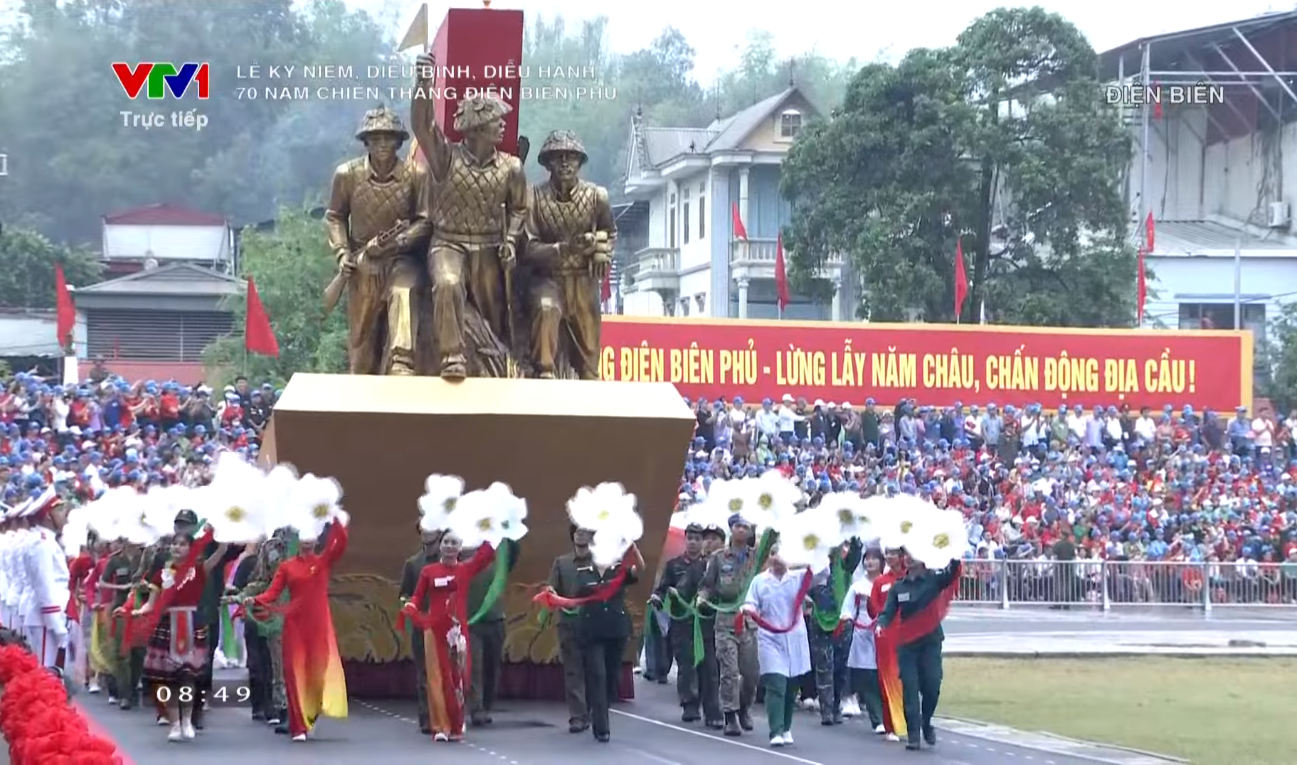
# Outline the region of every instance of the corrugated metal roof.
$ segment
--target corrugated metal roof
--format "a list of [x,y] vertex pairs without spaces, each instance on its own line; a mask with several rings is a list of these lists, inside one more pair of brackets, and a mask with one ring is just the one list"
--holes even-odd
[[1099,54],[1099,63],[1103,77],[1109,81],[1115,79],[1119,70],[1128,76],[1140,70],[1143,45],[1156,42],[1150,49],[1150,65],[1153,70],[1161,71],[1178,69],[1184,53],[1205,50],[1214,44],[1223,44],[1235,40],[1234,29],[1250,37],[1275,27],[1297,21],[1297,10],[1264,13],[1257,16],[1209,26],[1177,31],[1136,39]]
[[47,358],[56,358],[62,355],[57,339],[57,324],[55,311],[7,311],[0,314],[0,356],[31,356]]
[[648,167],[659,167],[677,158],[688,155],[705,155],[708,146],[717,134],[713,131],[701,128],[641,127]]
[[105,215],[103,219],[105,224],[114,225],[133,225],[204,226],[226,226],[226,219],[221,216],[167,204],[156,204],[149,206]]
[[76,293],[146,295],[236,295],[242,291],[242,280],[202,267],[186,263],[177,263],[154,269],[144,270],[125,276],[78,289]]
[[1297,238],[1278,230],[1271,230],[1264,236],[1217,222],[1216,221],[1155,221],[1154,255],[1196,255],[1214,251],[1233,251],[1237,243],[1241,243],[1241,249],[1245,251],[1268,250],[1278,252],[1288,250],[1297,256]]

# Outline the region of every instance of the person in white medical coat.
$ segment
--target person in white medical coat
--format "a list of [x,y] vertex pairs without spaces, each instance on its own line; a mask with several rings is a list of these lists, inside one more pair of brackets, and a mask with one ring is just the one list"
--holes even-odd
[[23,513],[32,523],[32,540],[27,558],[27,576],[30,584],[31,598],[25,616],[24,633],[29,646],[42,665],[48,668],[61,668],[62,653],[67,647],[68,631],[66,611],[70,599],[69,576],[66,554],[58,540],[58,532],[66,518],[63,502],[51,487],[29,505]]
[[865,574],[851,586],[844,599],[840,619],[845,625],[843,629],[853,629],[853,637],[847,663],[851,678],[851,687],[868,715],[870,724],[876,734],[883,735],[885,731],[883,722],[882,703],[877,666],[874,623],[869,617],[867,607],[874,580],[883,573],[884,557],[878,548],[869,548],[865,552],[861,568]]
[[780,747],[792,744],[791,725],[798,698],[798,678],[812,670],[808,636],[798,594],[805,589],[806,578],[812,576],[807,568],[790,569],[778,555],[777,550],[770,556],[768,568],[753,578],[742,611],[758,621],[757,646],[761,680],[765,690],[765,699],[771,747]]

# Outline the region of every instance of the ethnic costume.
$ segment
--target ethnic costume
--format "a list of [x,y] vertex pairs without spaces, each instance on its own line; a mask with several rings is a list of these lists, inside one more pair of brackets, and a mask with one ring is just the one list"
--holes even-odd
[[144,663],[144,679],[156,690],[158,686],[168,686],[175,689],[196,684],[208,665],[208,629],[197,624],[196,613],[207,578],[207,574],[201,562],[189,568],[182,581],[176,581],[177,568],[169,565],[148,582],[152,589],[172,592],[169,600],[147,642]]
[[[267,590],[253,599],[253,607],[281,612],[284,619],[282,638],[283,668],[290,732],[294,740],[303,741],[320,714],[341,719],[349,713],[346,686],[328,602],[328,586],[332,567],[346,551],[348,533],[344,526],[335,522],[329,527],[323,553],[303,553],[281,562]],[[275,603],[285,591],[290,595],[288,605],[280,606]]]
[[[896,653],[896,645],[891,635],[879,634],[876,639],[876,659],[882,703],[883,722],[886,733],[899,738],[908,735],[902,699],[902,687]],[[868,601],[868,615],[876,620],[884,609],[890,590],[897,579],[904,573],[899,567],[885,572],[873,582]]]
[[457,740],[463,737],[465,720],[464,709],[466,692],[471,670],[467,602],[472,579],[495,561],[495,550],[490,544],[483,544],[468,561],[448,563],[437,561],[422,568],[412,601],[403,610],[403,615],[409,615],[421,631],[430,723],[436,741]]
[[873,580],[865,576],[853,584],[842,604],[839,629],[853,633],[847,663],[852,688],[868,716],[870,726],[877,733],[885,733],[886,729],[883,723],[883,709],[879,678],[875,632],[872,620],[868,617],[868,601],[873,588]]

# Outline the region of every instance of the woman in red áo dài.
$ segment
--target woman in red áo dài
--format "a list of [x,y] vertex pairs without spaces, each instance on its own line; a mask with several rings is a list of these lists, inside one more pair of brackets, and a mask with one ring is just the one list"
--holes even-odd
[[[317,540],[299,539],[298,554],[282,562],[267,590],[260,595],[245,602],[245,606],[283,613],[282,642],[284,683],[288,703],[289,731],[293,741],[305,741],[319,714],[340,719],[347,716],[348,704],[345,679],[336,641],[328,599],[328,587],[332,568],[347,549],[348,531],[342,523],[334,522],[326,528],[322,552],[316,552]],[[285,589],[290,594],[287,606],[275,605]]]
[[[907,728],[903,709],[902,690],[895,641],[884,632],[876,637],[876,655],[886,735],[889,741],[898,741],[907,737]],[[875,580],[868,601],[868,616],[876,620],[886,604],[888,593],[895,582],[905,574],[900,550],[888,549],[884,552],[887,570]]]
[[448,530],[442,534],[439,545],[440,560],[427,565],[422,569],[412,600],[404,605],[401,616],[411,619],[421,632],[424,648],[429,716],[435,741],[456,741],[462,739],[464,732],[464,699],[470,676],[469,617],[467,610],[469,587],[474,577],[495,561],[495,548],[488,543],[480,546],[469,560],[461,562],[459,558],[462,544],[460,538]]

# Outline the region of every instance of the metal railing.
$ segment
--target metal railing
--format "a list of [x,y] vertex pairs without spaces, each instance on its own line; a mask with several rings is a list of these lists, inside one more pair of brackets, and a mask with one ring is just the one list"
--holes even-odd
[[995,605],[1003,609],[1022,606],[1089,607],[1105,610],[1127,607],[1195,607],[1209,613],[1214,607],[1297,608],[1297,566],[1280,564],[1167,562],[1163,561],[1108,561],[1089,559],[1066,561],[1006,560],[975,559],[964,562],[958,601],[969,604]]

